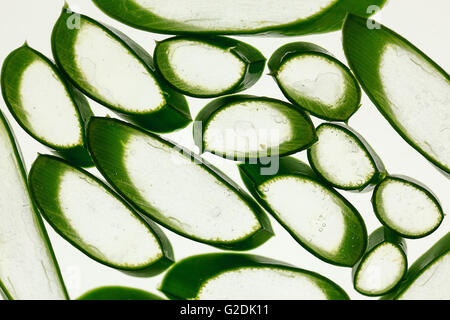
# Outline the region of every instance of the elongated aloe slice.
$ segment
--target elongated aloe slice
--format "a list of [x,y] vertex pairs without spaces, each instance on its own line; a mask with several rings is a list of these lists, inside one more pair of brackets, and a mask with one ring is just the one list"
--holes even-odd
[[406,242],[401,238],[385,227],[381,227],[373,232],[369,237],[368,246],[367,251],[359,262],[353,268],[353,278],[354,288],[362,294],[370,296],[378,296],[386,294],[394,289],[397,285],[405,276],[407,269]]
[[223,157],[238,160],[261,158],[273,156],[281,156],[295,153],[312,145],[317,139],[313,123],[307,114],[289,104],[282,101],[270,98],[245,95],[235,95],[216,99],[211,102],[200,111],[196,118],[196,124],[194,128],[194,141],[202,152],[207,151]]
[[381,160],[364,138],[355,131],[346,125],[334,123],[323,123],[317,127],[318,141],[308,151],[308,159],[311,166],[316,173],[328,182],[334,187],[346,190],[355,190],[364,191],[369,189],[382,180],[386,175],[386,171]]
[[122,22],[137,28],[158,33],[179,34],[260,34],[293,35],[326,32],[336,30],[340,28],[347,12],[351,12],[368,16],[375,12],[369,8],[381,8],[386,0],[285,0],[281,3],[276,0],[233,0],[229,1],[213,0],[123,0],[119,1],[99,0],[94,0],[95,4],[108,15]]
[[322,260],[335,265],[352,267],[360,259],[366,248],[367,242],[367,233],[365,225],[359,213],[347,200],[334,190],[326,187],[314,173],[309,166],[292,157],[280,158],[278,174],[268,175],[264,174],[262,165],[250,164],[240,164],[239,169],[242,179],[249,190],[262,206],[277,219],[296,241],[312,254]]
[[188,106],[184,97],[170,88],[158,75],[154,67],[151,56],[142,48],[132,40],[120,32],[83,15],[78,16],[79,26],[75,27],[71,24],[74,14],[65,7],[54,27],[52,35],[52,51],[58,65],[81,91],[94,100],[113,110],[123,117],[150,130],[158,132],[167,132],[184,127],[191,122]]
[[414,263],[409,269],[405,278],[394,292],[383,297],[383,299],[414,300],[450,300],[450,294],[450,233],[448,233],[419,258]]
[[360,108],[361,90],[357,81],[349,69],[341,62],[335,58],[325,49],[312,43],[302,42],[295,42],[284,45],[274,52],[268,63],[272,75],[285,96],[293,103],[303,108],[317,117],[328,120],[346,121]]
[[375,187],[372,198],[372,203],[375,213],[380,221],[386,226],[406,238],[421,238],[435,231],[441,223],[444,217],[442,208],[438,201],[431,191],[424,186],[408,177],[400,176],[388,176],[379,184]]
[[253,248],[266,241],[272,234],[268,218],[254,201],[226,176],[191,152],[159,137],[141,130],[131,125],[114,119],[102,118],[92,118],[88,125],[88,147],[96,165],[108,182],[128,200],[149,217],[173,231],[185,237],[221,248],[237,250]]
[[118,286],[107,286],[93,289],[80,296],[77,300],[164,300],[164,299],[156,295],[143,290],[133,288]]
[[296,268],[288,264],[260,256],[244,254],[222,253],[214,253],[189,257],[175,264],[167,273],[159,289],[168,296],[177,299],[216,300],[303,300],[345,300],[349,299],[346,293],[336,284],[330,280],[316,273]]
[[350,15],[343,28],[343,45],[349,64],[366,92],[378,109],[400,135],[414,148],[434,164],[446,172],[450,173],[450,111],[450,76],[440,67],[422,52],[406,40],[389,29],[383,26],[378,29],[369,29],[365,19]]
[[0,214],[0,291],[9,299],[25,300],[47,299],[54,300],[68,298],[58,265],[43,223],[28,192],[28,187],[26,181],[26,174],[19,151],[16,145],[13,135],[3,115],[0,111],[0,172],[2,181],[0,193],[1,209]]
[[265,64],[265,58],[257,49],[243,42],[231,38],[219,37],[194,37],[180,36],[167,39],[157,43],[154,54],[155,64],[165,79],[177,90],[187,95],[202,98],[219,96],[244,90],[255,84],[263,72]]
[[86,171],[71,166],[62,160],[54,157],[40,155],[34,163],[31,169],[29,179],[31,193],[43,216],[60,235],[81,251],[96,261],[111,267],[132,272],[144,272],[148,274],[155,274],[167,268],[173,261],[173,252],[167,238],[159,230],[155,232],[133,209],[102,182]]
[[1,84],[3,97],[11,113],[24,130],[41,143],[55,150],[70,161],[81,166],[90,166],[92,162],[84,144],[84,124],[92,114],[89,106],[85,98],[63,78],[58,70],[48,58],[25,44],[8,55],[3,65],[1,76]]

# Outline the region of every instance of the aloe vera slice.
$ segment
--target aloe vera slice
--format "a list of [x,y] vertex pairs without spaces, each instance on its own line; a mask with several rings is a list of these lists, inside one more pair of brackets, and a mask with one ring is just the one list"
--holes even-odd
[[222,173],[191,152],[156,135],[146,132],[119,120],[93,117],[89,123],[87,133],[89,150],[97,167],[110,184],[131,203],[150,218],[171,230],[185,237],[221,248],[236,250],[250,249],[263,243],[272,235],[270,223],[267,217],[256,203],[234,183]]
[[408,300],[450,300],[450,294],[450,233],[448,233],[442,238],[432,247],[413,263],[409,269],[405,278],[394,292],[383,297],[383,299]]
[[387,176],[382,182],[375,187],[372,198],[372,203],[374,211],[380,221],[386,226],[405,238],[419,238],[427,236],[436,230],[443,220],[444,216],[442,208],[438,200],[428,188],[416,181],[408,177],[402,176]]
[[313,170],[321,177],[334,187],[346,190],[352,190],[365,191],[372,188],[376,184],[380,182],[386,175],[386,171],[381,160],[364,138],[355,131],[346,125],[334,123],[323,123],[317,127],[316,131],[318,136],[318,141],[308,149],[308,160]]
[[345,15],[349,12],[368,16],[375,12],[367,8],[381,8],[387,0],[285,0],[281,3],[276,0],[261,0],[256,2],[252,0],[234,0],[228,1],[212,0],[122,0],[118,1],[100,0],[94,0],[95,4],[105,13],[118,20],[133,27],[153,32],[171,34],[251,34],[294,35],[327,32],[341,28]]
[[202,152],[207,151],[222,157],[238,160],[243,160],[276,156],[282,156],[295,153],[312,145],[317,139],[313,123],[306,113],[285,102],[270,98],[245,95],[235,95],[215,99],[203,108],[196,117],[196,124],[194,128],[194,141]]
[[3,97],[11,113],[24,130],[34,138],[43,144],[56,151],[62,156],[74,163],[81,166],[91,166],[92,162],[85,146],[84,127],[85,123],[92,114],[89,106],[84,96],[64,79],[54,64],[42,54],[25,44],[8,55],[3,64],[1,76],[1,84]]
[[128,120],[155,132],[169,132],[184,127],[190,123],[191,119],[187,103],[184,97],[169,87],[157,73],[150,55],[136,43],[122,33],[110,27],[104,25],[84,15],[79,15],[79,27],[73,27],[70,23],[73,13],[65,7],[54,27],[52,35],[52,51],[58,65],[79,89],[90,98],[109,108]]
[[367,246],[367,232],[364,222],[356,209],[343,197],[338,193],[322,184],[321,180],[315,175],[311,168],[299,160],[291,157],[280,158],[278,173],[270,175],[263,173],[264,166],[257,164],[240,164],[239,169],[242,179],[249,190],[258,201],[291,235],[301,246],[320,259],[334,265],[351,267],[359,261]]
[[0,112],[0,166],[0,174],[2,178],[0,197],[1,208],[0,213],[0,290],[6,298],[17,300],[32,300],[41,299],[56,300],[69,298],[49,239],[42,221],[29,194],[26,179],[26,174],[18,148],[8,124],[2,113]]
[[312,43],[302,42],[294,42],[282,46],[274,52],[268,63],[271,73],[281,90],[288,100],[316,116],[326,120],[346,121],[359,109],[361,97],[361,90],[357,81],[352,73],[344,64],[334,57],[325,49]]
[[349,300],[348,295],[336,284],[330,280],[316,273],[294,267],[286,263],[259,256],[247,254],[221,253],[213,253],[188,257],[175,264],[164,277],[160,290],[168,296],[177,299],[210,300]]
[[359,262],[353,268],[353,278],[354,288],[362,294],[369,296],[378,296],[386,294],[395,288],[405,276],[407,269],[406,242],[397,235],[385,227],[381,227],[373,232],[369,237],[367,251]]
[[347,19],[343,29],[343,44],[345,53],[352,69],[366,92],[378,109],[405,141],[438,167],[446,172],[450,173],[450,111],[448,107],[450,102],[450,76],[440,67],[422,52],[406,40],[391,30],[383,26],[378,29],[368,29],[366,19],[351,15]]
[[202,98],[213,97],[233,93],[247,89],[256,83],[264,70],[265,58],[257,49],[243,42],[231,38],[221,37],[199,37],[177,36],[157,43],[154,54],[155,64],[165,79],[177,90],[187,95]]
[[155,274],[160,272],[169,266],[173,261],[173,252],[168,240],[160,230],[155,231],[125,202],[101,181],[89,173],[85,171],[72,166],[60,159],[54,157],[39,155],[30,171],[29,179],[30,191],[44,217],[56,232],[78,249],[96,261],[111,267],[136,273]]
[[106,286],[93,289],[80,296],[77,300],[164,300],[164,299],[156,295],[143,290],[133,288],[118,286]]

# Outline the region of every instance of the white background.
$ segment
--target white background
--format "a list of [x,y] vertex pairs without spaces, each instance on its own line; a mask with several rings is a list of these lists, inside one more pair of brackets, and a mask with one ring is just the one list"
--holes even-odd
[[[361,108],[350,120],[349,124],[363,135],[382,158],[389,172],[410,176],[426,184],[436,193],[447,213],[450,209],[450,183],[448,179],[398,136],[364,94]],[[450,21],[447,16],[450,9],[450,0],[390,0],[383,10],[376,15],[376,19],[405,37],[421,49],[446,70],[450,71]],[[9,53],[27,41],[29,45],[51,58],[50,37],[52,28],[60,13],[63,4],[63,0],[16,0],[12,1],[0,0],[0,65]],[[60,237],[47,225],[48,231],[71,298],[75,298],[91,288],[104,285],[124,285],[144,289],[156,294],[163,275],[151,278],[134,278],[95,262],[80,252]],[[337,282],[353,299],[366,299],[353,290],[350,269],[330,265],[314,257],[294,241],[282,227],[271,218],[276,236],[251,252],[288,262],[299,267],[315,271]],[[309,41],[323,46],[344,62],[340,31],[327,34],[310,36],[274,38],[244,37],[240,39],[254,45],[268,58],[281,45],[294,41]],[[133,29],[113,20],[105,15],[88,0],[68,0],[71,9],[113,26],[128,35],[151,53],[154,49],[154,41],[168,37]],[[49,153],[47,149],[31,138],[15,123],[2,99],[0,99],[0,108],[10,121],[24,155],[26,168],[30,168],[38,152]],[[450,224],[448,216],[439,229],[428,237],[418,240],[407,240],[409,265],[450,230]],[[219,251],[212,247],[191,241],[165,230],[172,243],[177,260],[196,254]],[[371,193],[359,194],[342,192],[357,208],[365,220],[369,233],[380,226],[373,212],[370,202]],[[264,75],[260,81],[245,93],[263,95],[285,100],[278,88],[270,76]],[[205,158],[213,163],[242,185],[234,162],[206,154]],[[173,140],[195,150],[190,127],[166,136]],[[193,118],[209,100],[188,98]],[[94,114],[115,116],[112,112],[90,100]],[[305,151],[295,155],[306,162]],[[314,118],[315,125],[321,121]]]

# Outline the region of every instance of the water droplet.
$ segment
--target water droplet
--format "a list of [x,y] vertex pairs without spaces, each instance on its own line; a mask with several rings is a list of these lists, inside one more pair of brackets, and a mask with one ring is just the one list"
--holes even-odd
[[323,228],[319,228],[319,232],[322,232],[323,230]]

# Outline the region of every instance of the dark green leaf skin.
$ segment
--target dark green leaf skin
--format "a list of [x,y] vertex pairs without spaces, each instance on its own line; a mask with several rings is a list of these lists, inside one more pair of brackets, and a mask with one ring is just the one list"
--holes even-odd
[[[1,75],[1,85],[3,98],[11,114],[22,128],[32,137],[72,163],[79,166],[88,167],[94,165],[85,146],[85,137],[84,128],[86,123],[92,115],[92,112],[86,98],[63,77],[52,61],[39,52],[31,48],[26,43],[23,46],[15,50],[8,55],[3,64]],[[83,141],[81,144],[71,147],[66,147],[57,146],[37,136],[33,131],[24,121],[24,116],[20,111],[20,98],[18,89],[22,74],[26,67],[36,60],[40,60],[46,63],[53,71],[58,76],[58,80],[62,83],[69,97],[72,101],[82,130],[82,137]]]
[[[264,70],[266,58],[255,48],[247,43],[230,38],[217,36],[178,36],[166,39],[157,43],[154,53],[154,62],[156,67],[169,84],[176,90],[186,95],[199,98],[210,98],[242,91],[251,87],[259,80]],[[245,71],[241,78],[232,87],[217,94],[205,94],[198,92],[184,90],[177,85],[177,80],[171,71],[171,69],[166,52],[171,43],[178,41],[193,41],[202,43],[228,51],[242,61],[246,66]]]
[[[292,42],[281,47],[275,51],[269,60],[268,66],[275,81],[286,98],[293,104],[298,106],[313,115],[319,118],[330,121],[340,121],[347,122],[352,115],[359,109],[361,97],[361,89],[358,82],[349,68],[333,56],[325,49],[312,43],[304,42]],[[314,102],[303,98],[295,97],[288,92],[279,81],[277,77],[280,68],[287,62],[292,59],[303,55],[316,56],[327,60],[341,68],[351,81],[347,86],[351,86],[352,96],[350,102],[347,96],[347,101],[335,110],[330,110],[327,112],[322,112],[321,103]],[[346,89],[346,95],[350,94]]]
[[[381,227],[376,230],[369,236],[367,249],[360,261],[352,267],[352,276],[354,289],[360,293],[367,296],[381,296],[389,293],[394,291],[405,276],[407,271],[407,246],[405,240],[389,229],[385,227]],[[356,285],[356,278],[357,276],[363,261],[365,261],[374,250],[384,243],[389,243],[393,245],[398,248],[402,255],[405,263],[403,272],[402,276],[397,284],[383,292],[378,294],[370,294],[370,293],[361,291]]]
[[[149,219],[154,221],[168,229],[184,237],[222,249],[229,250],[250,250],[260,245],[268,240],[273,234],[272,228],[269,219],[257,203],[244,191],[234,182],[219,170],[194,153],[187,149],[137,127],[117,119],[93,117],[88,124],[87,132],[88,148],[97,167],[101,173],[112,187],[124,198]],[[167,145],[185,156],[195,164],[200,166],[205,170],[227,186],[229,190],[236,193],[249,207],[253,212],[260,224],[260,229],[245,237],[232,242],[228,241],[209,241],[193,237],[183,233],[175,229],[157,217],[159,213],[156,209],[147,204],[146,200],[137,194],[122,166],[122,155],[123,149],[119,149],[126,140],[128,135],[134,134],[144,134],[151,138]]]
[[[166,237],[159,228],[155,231],[154,227],[145,222],[145,220],[138,215],[132,207],[110,189],[107,185],[95,176],[84,170],[73,166],[62,159],[48,155],[39,155],[31,167],[29,175],[29,180],[30,192],[40,212],[45,219],[60,236],[82,252],[94,260],[109,267],[123,271],[132,275],[145,277],[159,274],[169,267],[174,261],[173,249]],[[68,169],[77,171],[97,183],[104,188],[105,193],[109,193],[128,208],[132,214],[142,222],[153,235],[158,242],[163,255],[157,260],[145,265],[134,267],[126,267],[114,264],[96,255],[88,250],[86,244],[83,244],[83,239],[78,238],[77,233],[64,218],[64,214],[57,201],[58,197],[59,182],[61,174]]]
[[[48,250],[52,260],[55,266],[57,274],[59,279],[60,285],[66,299],[69,299],[69,297],[56,257],[44,224],[35,203],[31,201],[32,205],[32,211],[33,211],[40,230],[39,230]],[[7,120],[0,110],[0,126],[3,126],[7,132],[11,143],[18,166],[17,170],[19,170],[21,175],[23,179],[23,183],[28,186],[27,187],[29,191],[29,186],[27,183],[27,176],[25,167],[23,161],[22,155],[13,133]],[[4,297],[9,300],[15,300],[12,294],[8,292],[3,282],[4,280],[0,279],[0,295]],[[30,193],[31,200],[33,199]]]
[[342,288],[330,280],[316,273],[298,268],[283,262],[260,256],[247,254],[223,253],[212,253],[188,257],[175,264],[168,272],[165,276],[160,287],[160,291],[176,300],[182,300],[195,299],[204,283],[208,280],[225,272],[235,270],[242,268],[258,268],[267,267],[275,269],[284,270],[306,274],[316,278],[316,284],[326,291],[330,300],[349,300],[349,298]]
[[166,300],[158,296],[143,290],[128,287],[116,286],[107,286],[103,287],[99,287],[91,290],[85,293],[76,300],[141,300]]
[[[289,144],[295,141],[298,146],[288,149],[287,149],[279,154],[268,154],[267,157],[260,157],[259,160],[276,156],[285,156],[293,154],[308,148],[317,141],[317,137],[314,125],[308,114],[288,103],[272,98],[238,94],[217,98],[206,105],[198,114],[195,121],[202,124],[201,127],[194,124],[193,133],[194,141],[201,153],[207,151],[219,156],[229,159],[228,155],[206,149],[204,143],[203,138],[205,130],[210,119],[218,112],[226,108],[231,104],[248,101],[258,101],[270,103],[282,104],[298,114],[303,121],[301,131],[297,128],[294,132],[295,136]],[[246,161],[253,160],[256,158],[250,157],[237,157],[232,157],[232,160],[241,161]],[[283,144],[278,148],[282,149]],[[301,145],[297,142],[301,140]]]
[[[406,176],[400,175],[387,175],[382,181],[377,184],[373,191],[371,201],[374,212],[380,222],[387,228],[396,233],[402,237],[410,239],[417,239],[425,237],[429,235],[439,228],[444,218],[444,213],[441,205],[438,199],[434,193],[426,186],[420,182],[412,178]],[[399,231],[394,229],[385,221],[380,213],[377,205],[378,199],[377,195],[379,190],[382,186],[382,184],[390,182],[389,180],[399,181],[410,185],[420,190],[426,194],[434,203],[440,212],[441,218],[440,222],[431,230],[426,233],[420,235],[414,236],[405,234]]]
[[331,187],[349,191],[362,192],[366,192],[370,191],[385,178],[388,174],[384,165],[381,159],[375,151],[364,138],[356,131],[347,125],[340,123],[323,123],[316,128],[317,132],[321,127],[326,126],[332,127],[341,130],[353,138],[356,143],[365,151],[373,165],[376,171],[372,177],[362,185],[351,187],[338,185],[327,180],[315,164],[312,154],[311,149],[307,149],[307,155],[309,163],[316,174],[324,180]]
[[93,0],[96,6],[106,14],[119,21],[135,28],[156,33],[190,35],[194,34],[217,35],[241,35],[286,36],[291,36],[330,32],[340,29],[347,13],[349,12],[365,16],[369,16],[375,12],[368,12],[368,8],[372,5],[382,8],[387,0],[340,0],[327,9],[305,20],[277,26],[244,30],[206,30],[194,27],[163,18],[142,9],[131,0],[118,0],[114,1],[104,0]]
[[[405,278],[394,291],[386,295],[381,298],[383,300],[396,300],[400,298],[402,294],[408,290],[408,289],[420,275],[421,275],[437,260],[450,252],[450,232],[444,236],[434,245],[413,263],[409,268]],[[447,283],[442,285],[448,285]]]
[[104,25],[97,21],[84,15],[80,15],[80,20],[89,22],[95,25],[107,33],[122,45],[138,60],[144,64],[148,72],[155,80],[164,94],[166,104],[158,110],[144,113],[135,113],[126,111],[117,106],[110,104],[99,97],[91,90],[89,85],[73,64],[74,58],[73,46],[76,40],[77,28],[69,29],[66,22],[74,14],[65,7],[54,27],[52,34],[52,49],[53,55],[57,64],[64,73],[80,91],[90,98],[99,103],[112,110],[123,118],[140,126],[151,131],[161,133],[165,133],[186,127],[192,121],[188,105],[186,99],[180,94],[172,89],[158,73],[154,66],[152,57],[140,46],[121,32],[111,27]]
[[[341,195],[332,188],[326,187],[326,183],[323,182],[308,165],[297,159],[292,157],[284,157],[279,159],[279,169],[277,175],[262,175],[261,172],[262,165],[258,164],[239,164],[239,171],[242,179],[247,188],[261,206],[273,216],[300,245],[312,254],[323,261],[337,266],[348,267],[353,267],[359,260],[367,248],[367,230],[363,219],[355,207]],[[282,221],[266,200],[264,194],[261,193],[258,187],[264,183],[274,178],[285,176],[291,176],[298,177],[318,183],[327,188],[330,193],[340,198],[347,207],[353,212],[354,220],[351,227],[355,227],[354,231],[347,234],[344,241],[348,242],[343,250],[348,252],[346,257],[342,258],[337,256],[333,258],[327,257],[312,248]]]
[[343,48],[349,64],[359,82],[364,90],[380,112],[403,139],[433,164],[448,175],[450,174],[450,168],[447,167],[437,159],[425,151],[396,123],[394,118],[389,115],[386,109],[390,104],[384,93],[379,75],[378,68],[381,58],[381,53],[386,43],[393,43],[405,48],[407,48],[420,55],[434,67],[437,73],[439,73],[450,82],[450,75],[420,50],[403,37],[384,26],[380,25],[380,29],[369,29],[366,25],[372,21],[355,15],[349,15],[346,20],[343,27]]

